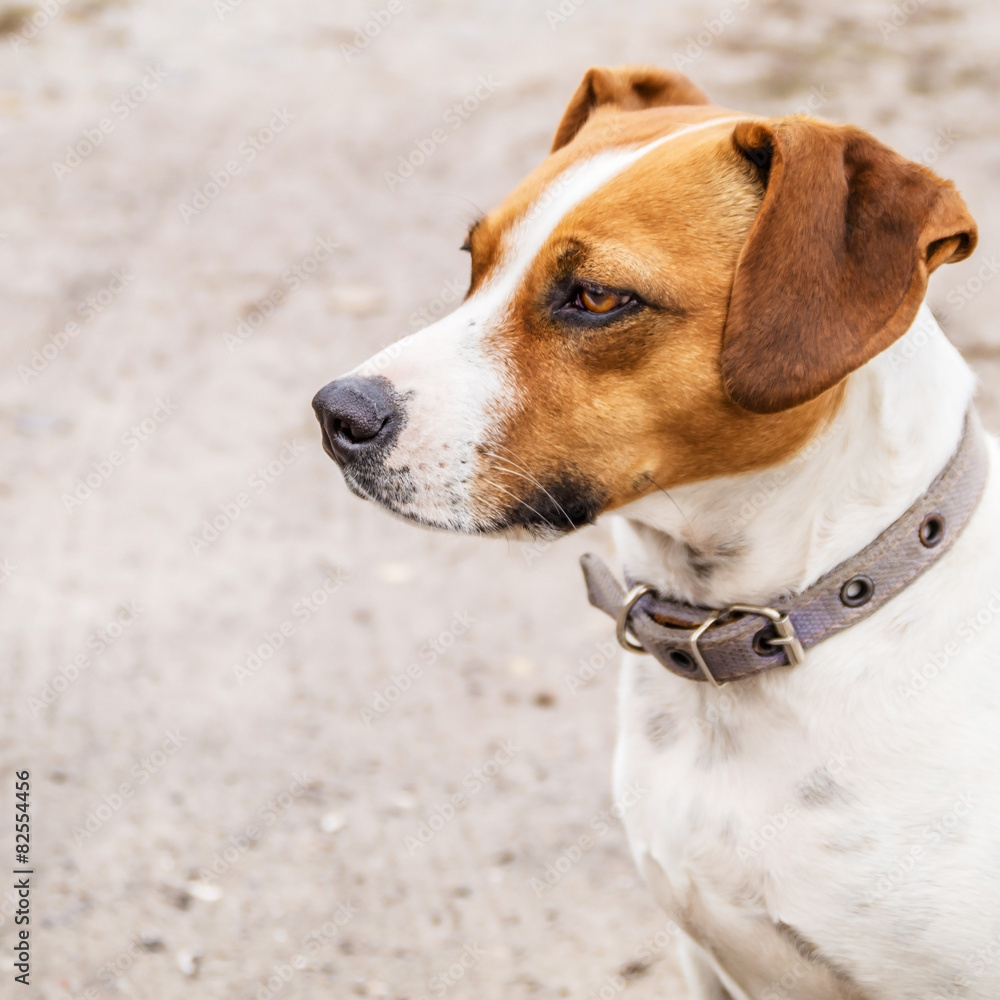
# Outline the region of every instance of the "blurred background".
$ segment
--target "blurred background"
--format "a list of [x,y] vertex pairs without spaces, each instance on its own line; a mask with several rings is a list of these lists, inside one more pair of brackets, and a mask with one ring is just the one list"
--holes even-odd
[[[983,380],[979,399],[988,426],[1000,430],[1000,210],[995,190],[1000,174],[1000,9],[989,1],[735,0],[672,3],[612,0],[335,0],[170,0],[46,0],[41,5],[0,3],[0,280],[3,286],[0,380],[0,736],[3,866],[12,842],[13,771],[33,772],[33,978],[24,994],[48,1000],[379,997],[414,998],[681,997],[669,925],[634,872],[610,796],[615,667],[610,623],[588,607],[575,559],[587,548],[611,554],[603,527],[547,547],[425,534],[350,496],[321,446],[309,403],[319,386],[454,306],[467,285],[464,229],[544,157],[565,104],[589,65],[643,62],[684,70],[720,104],[774,116],[799,111],[856,123],[957,182],[982,230],[977,254],[934,275],[930,301]],[[6,875],[0,884],[0,993],[13,996],[11,897]]]

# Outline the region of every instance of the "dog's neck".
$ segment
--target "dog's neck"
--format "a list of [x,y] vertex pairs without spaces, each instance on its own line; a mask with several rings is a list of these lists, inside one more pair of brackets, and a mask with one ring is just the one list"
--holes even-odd
[[702,482],[651,495],[623,509],[615,523],[615,540],[623,565],[632,578],[652,584],[663,594],[704,606],[718,607],[738,602],[767,603],[783,593],[800,591],[873,540],[925,491],[957,447],[975,381],[971,372],[924,305],[905,337],[850,377],[840,410],[799,453],[784,463],[758,472]]

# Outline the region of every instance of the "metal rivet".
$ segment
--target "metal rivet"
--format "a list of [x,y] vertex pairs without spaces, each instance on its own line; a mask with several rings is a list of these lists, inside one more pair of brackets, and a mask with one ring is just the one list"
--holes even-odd
[[874,584],[870,578],[859,574],[845,582],[840,591],[840,600],[845,606],[854,608],[862,606],[870,600],[874,593]]
[[918,530],[918,536],[921,543],[924,547],[931,548],[936,547],[943,539],[945,532],[945,519],[940,513],[932,513],[924,518]]

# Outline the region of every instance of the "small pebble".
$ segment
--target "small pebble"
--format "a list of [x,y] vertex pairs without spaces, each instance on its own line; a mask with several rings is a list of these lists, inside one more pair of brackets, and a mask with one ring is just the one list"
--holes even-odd
[[415,809],[418,803],[415,796],[407,792],[398,792],[392,797],[391,802],[395,808],[408,811]]
[[176,959],[178,967],[184,976],[192,978],[198,974],[201,958],[200,954],[187,950],[183,950],[177,953]]
[[414,569],[407,563],[392,562],[383,564],[377,568],[377,576],[384,583],[396,585],[408,583],[414,578]]
[[215,902],[222,898],[222,891],[220,887],[212,883],[205,882],[200,880],[187,883],[186,890],[190,896],[204,902]]
[[521,656],[514,656],[508,663],[508,670],[516,676],[525,677],[531,675],[534,671],[534,664],[528,658]]
[[328,301],[331,309],[337,312],[349,315],[361,317],[375,314],[381,312],[384,307],[384,297],[380,289],[373,286],[360,285],[338,286],[331,289],[328,294]]
[[320,820],[320,827],[323,832],[332,834],[340,831],[346,826],[347,822],[345,818],[342,814],[334,812],[328,812],[323,815]]

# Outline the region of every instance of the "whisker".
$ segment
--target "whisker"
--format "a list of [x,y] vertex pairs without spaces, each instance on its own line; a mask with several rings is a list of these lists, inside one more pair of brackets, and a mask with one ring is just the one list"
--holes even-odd
[[690,521],[670,493],[659,484],[648,472],[645,477],[650,482],[673,503],[678,512],[690,528],[692,526]]
[[[509,459],[487,450],[488,455],[500,461],[507,462],[513,461],[524,470],[520,475],[538,487],[554,504],[566,519],[571,529],[575,528],[576,526],[564,508],[559,502],[543,485],[539,480],[532,475],[529,467],[508,448],[503,445],[496,445],[510,454]],[[509,473],[516,471],[508,469]]]
[[488,479],[484,479],[485,483],[506,493],[533,513],[545,524],[555,530],[555,526],[547,518],[521,498],[501,485]]

